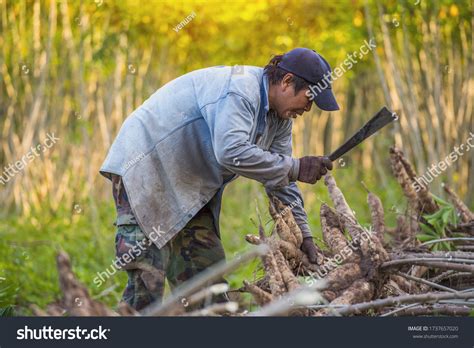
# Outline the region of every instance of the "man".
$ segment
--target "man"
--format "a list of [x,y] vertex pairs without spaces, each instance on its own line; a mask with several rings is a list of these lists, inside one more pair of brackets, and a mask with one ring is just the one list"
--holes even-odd
[[311,262],[315,262],[317,254],[296,180],[313,184],[332,168],[332,162],[326,157],[307,156],[299,159],[292,157],[292,119],[310,110],[313,100],[322,110],[339,110],[330,85],[316,94],[309,92],[311,86],[319,83],[331,73],[330,65],[315,51],[304,48],[297,48],[281,56],[275,56],[264,69],[250,66],[215,67],[193,71],[170,82],[159,89],[125,120],[101,169],[101,173],[113,181],[113,193],[117,209],[116,251],[128,274],[128,283],[122,299],[138,310],[162,297],[166,277],[172,290],[201,271],[225,258],[219,231],[219,215],[222,195],[225,185],[240,175],[256,180],[264,184],[268,195],[273,195],[292,207],[292,211],[304,237],[302,248]]

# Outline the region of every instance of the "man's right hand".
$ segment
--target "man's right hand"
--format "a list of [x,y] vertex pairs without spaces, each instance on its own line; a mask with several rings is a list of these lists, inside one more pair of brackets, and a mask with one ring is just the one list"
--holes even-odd
[[333,166],[331,160],[326,156],[306,156],[299,159],[300,164],[299,167],[299,171],[298,180],[302,182],[313,184],[317,182],[322,176],[326,174],[328,170],[332,170]]

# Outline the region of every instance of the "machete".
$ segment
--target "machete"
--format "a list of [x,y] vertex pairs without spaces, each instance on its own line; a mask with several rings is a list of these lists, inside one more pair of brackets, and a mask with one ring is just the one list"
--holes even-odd
[[350,138],[342,145],[334,151],[327,157],[332,161],[336,160],[369,137],[385,126],[398,118],[396,114],[388,110],[385,106],[374,116],[360,129]]

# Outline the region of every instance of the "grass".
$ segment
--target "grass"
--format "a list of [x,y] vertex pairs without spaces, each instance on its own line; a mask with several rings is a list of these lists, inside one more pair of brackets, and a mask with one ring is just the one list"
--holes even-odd
[[[91,205],[75,211],[64,206],[54,213],[42,211],[35,213],[33,217],[10,216],[0,221],[0,310],[13,307],[15,315],[30,315],[28,304],[35,304],[42,308],[61,298],[55,261],[58,250],[64,250],[70,255],[74,272],[89,289],[93,297],[97,298],[111,307],[115,307],[120,298],[127,279],[125,272],[118,272],[110,278],[99,288],[92,282],[97,272],[104,271],[114,260],[115,214],[112,199],[98,204],[91,201]],[[226,187],[220,221],[222,239],[228,260],[235,258],[250,247],[243,237],[249,233],[257,233],[257,206],[268,234],[273,226],[267,208],[267,197],[261,184],[244,178],[240,178]],[[362,225],[370,223],[370,215],[366,200],[366,192],[353,172],[347,169],[335,171],[335,178]],[[311,228],[317,242],[321,238],[319,208],[322,202],[330,202],[324,183],[320,182],[315,185],[301,185]],[[375,193],[381,197],[385,207],[387,224],[391,226],[395,224],[396,214],[391,207],[403,208],[401,191],[395,181],[390,181],[389,186],[381,188],[373,177],[365,177],[364,182]],[[227,277],[232,289],[240,288],[243,279],[252,280],[259,276],[260,260],[255,260]]]

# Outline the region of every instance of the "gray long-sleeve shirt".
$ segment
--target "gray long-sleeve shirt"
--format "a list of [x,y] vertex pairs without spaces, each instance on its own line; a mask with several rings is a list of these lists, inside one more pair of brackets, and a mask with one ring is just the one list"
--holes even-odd
[[126,119],[115,140],[100,171],[105,176],[110,178],[109,173],[120,175],[127,191],[133,212],[142,230],[160,248],[185,226],[188,221],[205,205],[209,202],[215,218],[217,231],[223,188],[229,181],[240,175],[256,180],[264,184],[267,193],[275,195],[287,205],[291,205],[296,221],[306,236],[311,236],[301,194],[295,182],[299,168],[299,161],[292,157],[292,143],[291,139],[292,121],[279,118],[274,112],[269,110],[268,93],[268,80],[261,67],[242,66],[240,70],[230,67],[212,67],[191,72],[168,83],[159,89]]

